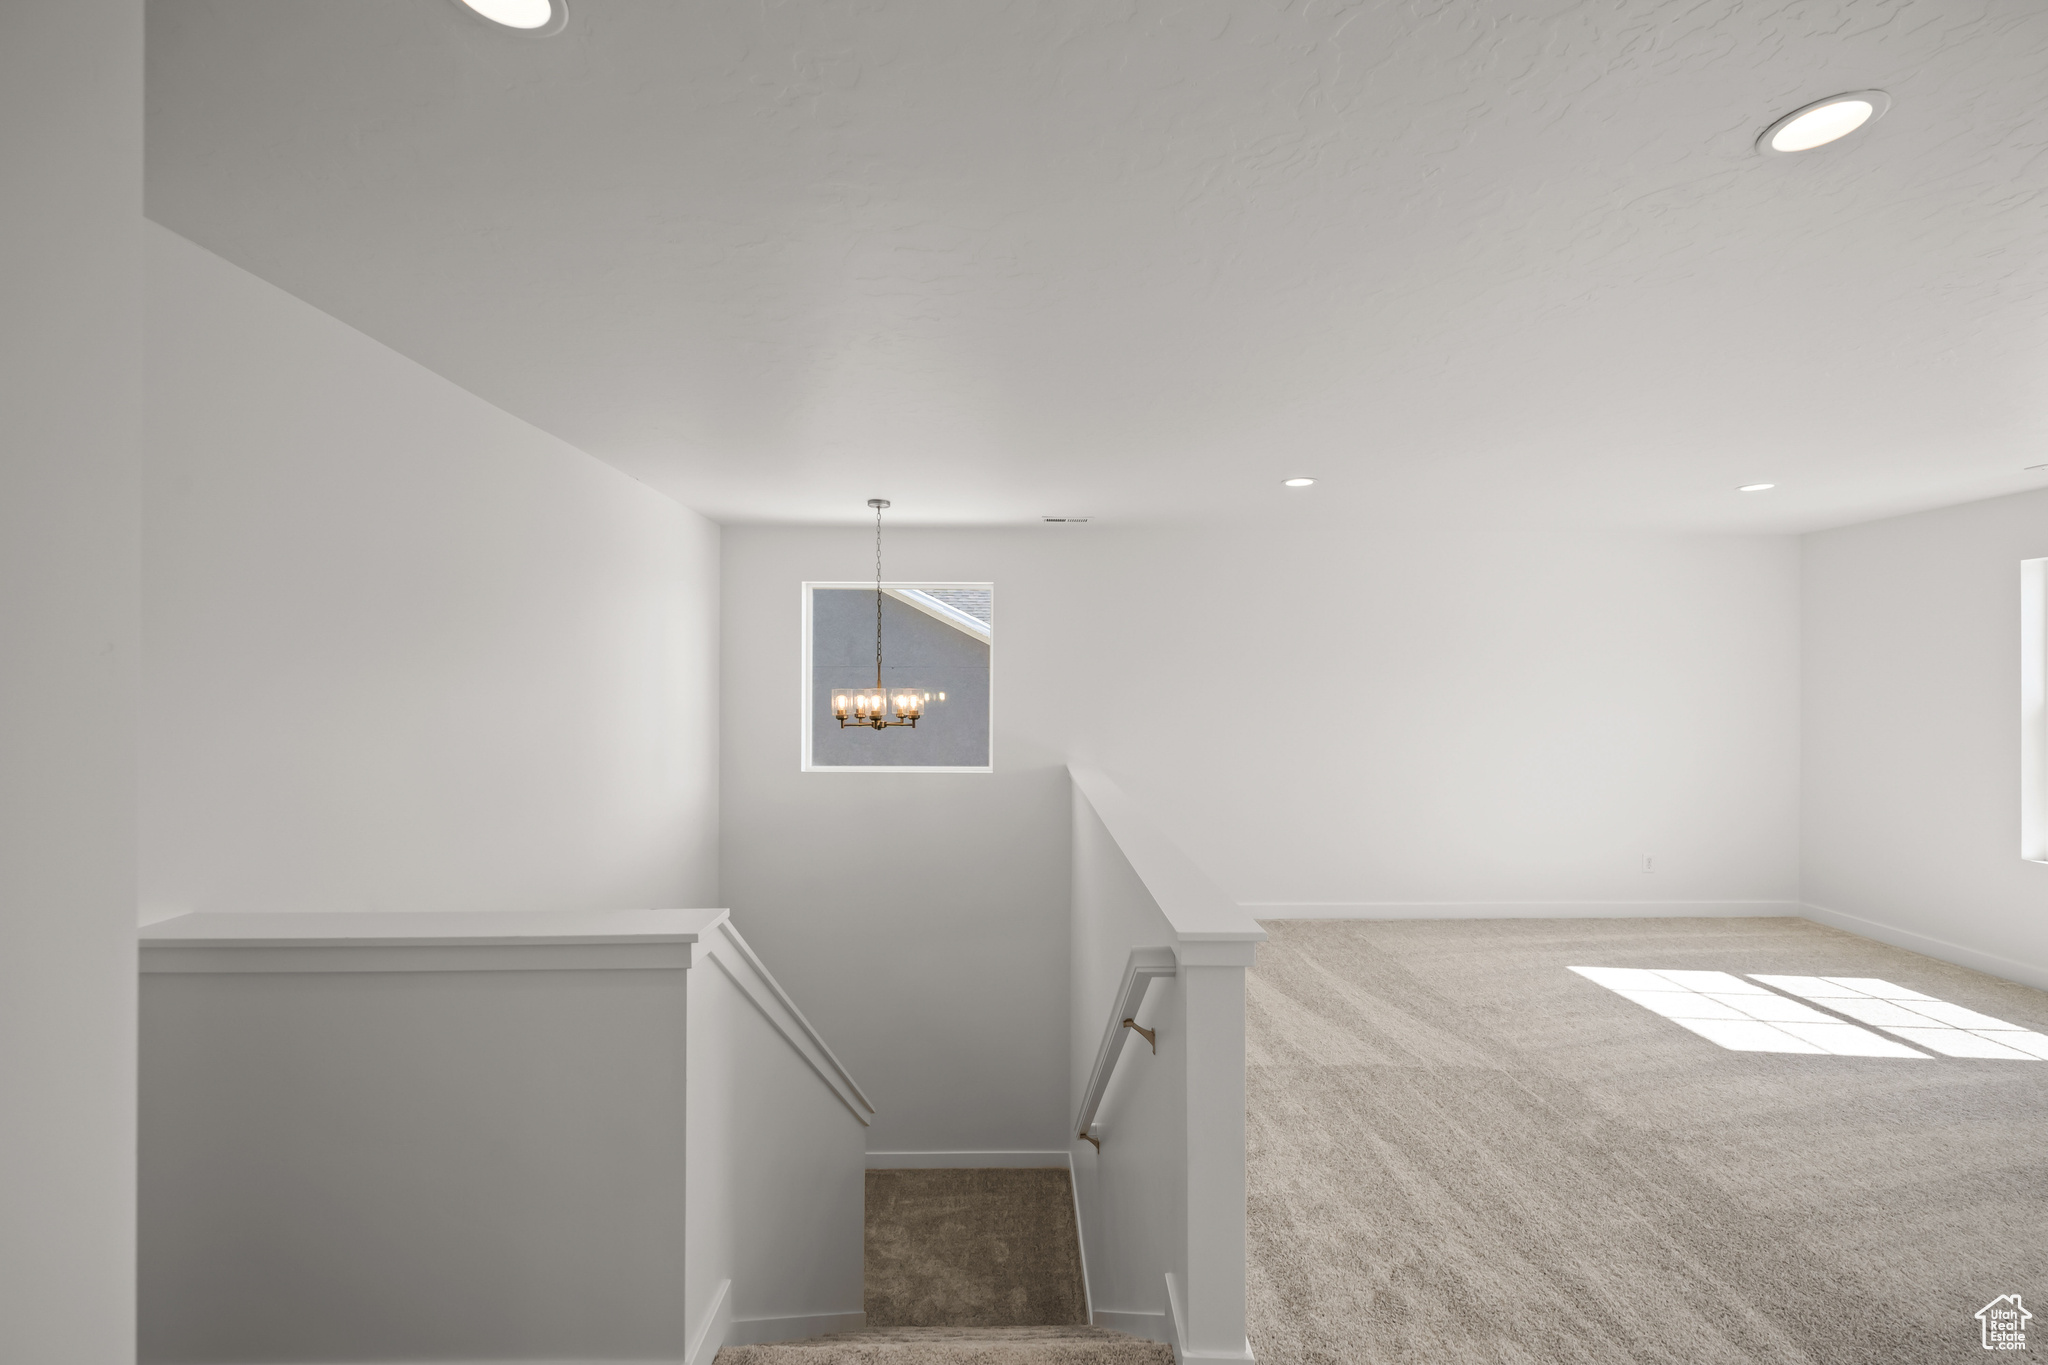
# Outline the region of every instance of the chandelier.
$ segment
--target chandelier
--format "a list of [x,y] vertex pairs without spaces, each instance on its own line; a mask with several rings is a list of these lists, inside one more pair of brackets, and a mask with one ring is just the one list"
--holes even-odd
[[876,528],[875,584],[876,633],[875,638],[876,683],[872,689],[834,689],[832,700],[833,712],[841,728],[864,727],[879,730],[897,726],[915,727],[923,712],[929,694],[918,688],[900,689],[891,694],[882,685],[882,624],[881,513],[892,504],[887,499],[872,498],[866,504],[875,509]]

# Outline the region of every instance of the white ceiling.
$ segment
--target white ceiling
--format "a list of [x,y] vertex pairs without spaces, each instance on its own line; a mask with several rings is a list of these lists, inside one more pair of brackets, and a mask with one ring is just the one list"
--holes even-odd
[[[1328,512],[1513,514],[1663,528],[1800,530],[2047,484],[2048,364],[2048,9],[2036,1],[1422,0],[1376,3],[1185,0],[733,0],[573,0],[565,31],[539,39],[488,26],[449,0],[149,0],[149,214],[509,410],[722,520],[863,520],[875,494],[904,522],[998,523],[1072,512],[1113,519],[1252,511],[1311,496]],[[1892,93],[1890,114],[1845,142],[1800,156],[1757,156],[1751,139],[1774,116],[1817,97],[1868,86]],[[1306,495],[1277,486],[1295,472],[1324,480]]]

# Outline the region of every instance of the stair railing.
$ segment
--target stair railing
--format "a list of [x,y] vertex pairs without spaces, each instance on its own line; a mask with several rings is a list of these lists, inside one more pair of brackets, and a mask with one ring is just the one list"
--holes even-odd
[[1101,1149],[1100,1137],[1094,1130],[1099,1110],[1124,1047],[1133,1033],[1145,1038],[1157,1055],[1157,1033],[1134,1022],[1152,980],[1175,977],[1178,969],[1177,958],[1169,946],[1135,948],[1131,951],[1104,1030],[1076,1121],[1077,1136]]

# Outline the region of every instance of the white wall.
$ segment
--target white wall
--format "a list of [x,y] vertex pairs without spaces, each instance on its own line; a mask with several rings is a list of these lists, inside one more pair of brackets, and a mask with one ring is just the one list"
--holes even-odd
[[692,1343],[702,1342],[690,1365],[711,1365],[719,1345],[787,1339],[862,1325],[866,1106],[825,1080],[813,1063],[830,1064],[818,1041],[776,995],[776,984],[721,926],[700,943],[689,980],[688,1264],[684,1296]]
[[684,1343],[686,973],[674,970],[538,970],[516,966],[493,969],[161,972],[142,979],[141,1356],[145,1362],[310,1361],[682,1360]]
[[[1068,1135],[1093,1309],[1097,1323],[1161,1341],[1168,1339],[1162,1277],[1170,1269],[1185,1278],[1187,1130],[1186,1002],[1179,975],[1151,982],[1134,1020],[1158,1033],[1158,1052],[1133,1037],[1126,1042],[1099,1108],[1100,1149]],[[1086,998],[1071,1003],[1069,1113],[1078,1113],[1126,962],[1133,948],[1175,944],[1176,932],[1094,808],[1077,788],[1072,795],[1070,928],[1073,978]]]
[[880,1113],[869,1144],[884,1151],[1065,1146],[1067,809],[1061,764],[1073,757],[1106,771],[1234,897],[1264,914],[1787,913],[1798,907],[1798,545],[1790,538],[1685,537],[1345,523],[1303,502],[1288,517],[1206,526],[890,532],[884,569],[891,578],[995,581],[995,773],[986,776],[798,773],[799,582],[858,577],[872,562],[865,530],[730,527],[724,537],[724,887],[735,917],[869,1087]]
[[714,903],[717,897],[717,528],[669,499],[470,395],[359,333],[154,224],[148,230],[150,385],[145,535],[141,876],[145,915],[201,910],[589,909]]
[[[855,579],[873,559],[872,534],[729,527],[725,531],[722,658],[724,662],[724,894],[734,920],[865,1087],[877,1110],[867,1145],[874,1151],[1066,1150],[1067,781],[1059,756],[1005,712],[1005,599],[997,593],[995,774],[800,772],[801,581]],[[892,576],[971,580],[988,575],[911,574],[912,563],[987,563],[980,539],[964,537],[921,538],[922,551],[892,556]]]
[[140,0],[9,0],[0,10],[0,309],[0,1154],[0,1358],[46,1365],[104,1365],[133,1358],[135,991],[133,941],[134,697],[141,314],[142,16]]
[[1861,525],[1805,537],[1804,895],[1817,915],[1839,926],[2048,988],[2048,919],[2042,913],[2048,866],[2020,858],[2019,561],[2048,555],[2048,494],[2039,491]]
[[1684,912],[1793,901],[1796,891],[1798,560],[1790,538],[1631,536],[1454,526],[1349,526],[1304,515],[1299,522],[1138,538],[1127,552],[1105,547],[1094,584],[1069,589],[1094,608],[1065,641],[1066,657],[1109,685],[1075,740],[1214,873],[1226,890],[1264,915]]

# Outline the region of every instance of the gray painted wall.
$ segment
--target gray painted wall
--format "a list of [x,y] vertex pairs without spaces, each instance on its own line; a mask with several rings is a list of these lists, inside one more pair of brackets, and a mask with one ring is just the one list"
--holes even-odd
[[135,995],[134,918],[134,761],[140,388],[143,23],[141,0],[9,0],[0,7],[0,301],[0,840],[0,1237],[0,1360],[47,1365],[113,1365],[133,1357]]
[[987,643],[887,595],[882,598],[883,680],[885,687],[916,687],[935,695],[916,727],[872,728],[840,727],[831,709],[832,689],[874,686],[875,596],[873,589],[813,589],[812,614],[812,763],[826,766],[983,767],[990,762],[991,646]]

